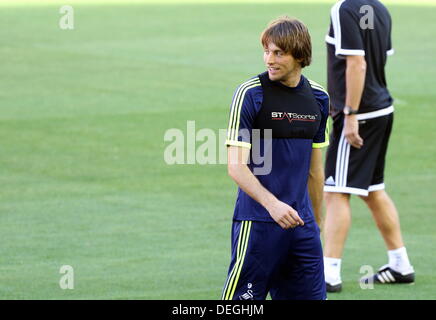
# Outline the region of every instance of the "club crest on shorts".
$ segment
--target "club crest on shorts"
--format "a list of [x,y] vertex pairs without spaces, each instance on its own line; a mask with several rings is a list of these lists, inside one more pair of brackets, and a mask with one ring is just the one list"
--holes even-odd
[[247,292],[239,296],[239,300],[253,300],[254,296],[253,295],[253,290],[250,290],[253,286],[252,283],[248,283],[247,286],[247,287],[249,290],[247,290]]
[[239,300],[253,300],[254,296],[253,297],[253,292],[252,290],[248,290],[247,292],[239,296]]

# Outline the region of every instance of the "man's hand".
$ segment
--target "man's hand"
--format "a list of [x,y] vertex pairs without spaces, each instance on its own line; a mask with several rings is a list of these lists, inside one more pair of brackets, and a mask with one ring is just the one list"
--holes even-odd
[[349,144],[358,149],[360,149],[363,145],[363,139],[360,137],[359,132],[359,126],[357,118],[355,115],[346,115],[344,121],[344,135],[347,140]]
[[300,225],[303,226],[304,222],[299,216],[297,212],[293,208],[282,201],[276,200],[271,205],[267,207],[267,209],[274,221],[280,225],[283,229],[287,229],[296,227]]

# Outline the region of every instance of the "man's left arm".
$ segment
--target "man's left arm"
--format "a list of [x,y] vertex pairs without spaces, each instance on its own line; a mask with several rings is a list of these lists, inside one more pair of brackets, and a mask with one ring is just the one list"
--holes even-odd
[[319,227],[321,228],[323,219],[322,210],[323,191],[324,179],[324,171],[322,157],[322,149],[318,148],[314,148],[312,151],[311,161],[308,182],[308,188],[309,194],[312,204],[316,221]]
[[330,110],[330,100],[326,91],[319,85],[312,82],[312,90],[319,105],[321,113],[321,119],[318,131],[313,139],[311,160],[308,181],[308,190],[315,218],[318,225],[321,228],[323,220],[322,210],[324,179],[324,169],[322,148],[329,146],[329,128],[328,121]]

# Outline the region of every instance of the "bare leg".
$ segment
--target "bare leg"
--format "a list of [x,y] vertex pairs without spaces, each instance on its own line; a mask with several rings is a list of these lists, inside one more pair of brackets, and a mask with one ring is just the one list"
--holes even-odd
[[403,247],[404,245],[402,238],[398,213],[393,202],[384,190],[379,190],[368,193],[370,194],[366,197],[361,197],[365,202],[369,208],[385,242],[388,250],[392,250]]
[[351,223],[351,211],[349,201],[350,195],[348,194],[325,192],[326,210],[326,216],[324,226],[324,238],[325,242],[324,249],[324,256],[332,258],[341,258],[348,233]]

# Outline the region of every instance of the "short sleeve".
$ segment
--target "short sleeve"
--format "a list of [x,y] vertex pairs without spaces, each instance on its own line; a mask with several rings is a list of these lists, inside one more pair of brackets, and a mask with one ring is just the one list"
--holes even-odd
[[326,34],[325,41],[328,43],[334,45],[336,44],[334,36],[333,26],[331,18],[330,19],[330,23],[327,35]]
[[329,116],[330,104],[328,93],[324,89],[324,88],[315,82],[309,80],[312,88],[312,91],[317,101],[320,108],[321,114],[321,120],[319,128],[314,138],[313,137],[313,141],[312,148],[323,148],[329,145],[329,133],[328,120]]
[[257,77],[244,83],[237,88],[234,94],[230,110],[229,123],[228,122],[226,145],[229,146],[237,146],[251,148],[251,132],[255,118],[259,108],[257,107],[261,104],[260,100],[262,96],[261,85],[259,78]]
[[342,56],[351,55],[364,56],[365,54],[363,36],[359,21],[360,21],[358,12],[354,12],[349,8],[343,6],[343,1],[340,1],[331,8],[331,22],[335,47],[335,56]]

